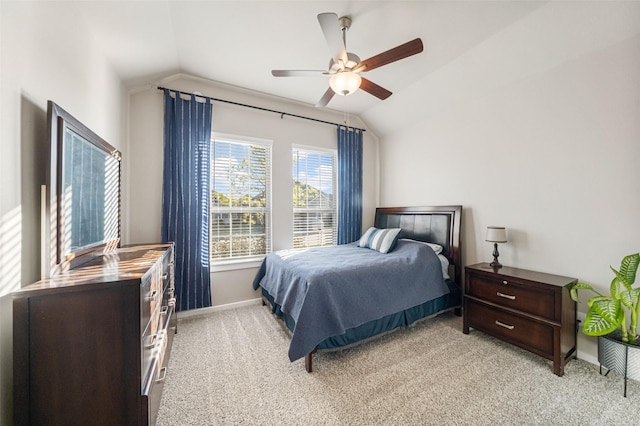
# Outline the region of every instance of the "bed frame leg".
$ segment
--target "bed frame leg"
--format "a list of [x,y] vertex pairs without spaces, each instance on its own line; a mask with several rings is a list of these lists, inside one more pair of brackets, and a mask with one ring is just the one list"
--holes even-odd
[[313,354],[317,352],[317,348],[313,348],[315,349],[306,355],[305,356],[305,368],[308,373],[311,373],[312,371],[312,358]]

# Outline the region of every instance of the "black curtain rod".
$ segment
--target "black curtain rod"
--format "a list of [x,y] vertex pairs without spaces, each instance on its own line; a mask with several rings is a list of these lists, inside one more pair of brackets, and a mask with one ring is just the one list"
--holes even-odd
[[366,131],[366,129],[358,128],[337,123],[322,120],[290,113],[279,111],[261,107],[236,102],[222,99],[215,98],[199,94],[192,93],[171,89],[158,86],[157,89],[160,90],[168,90],[174,93],[181,93],[202,98],[208,98],[214,101],[226,103],[234,105],[280,114],[282,119],[285,115],[288,116],[304,119],[330,125],[339,126],[350,128],[364,132]]

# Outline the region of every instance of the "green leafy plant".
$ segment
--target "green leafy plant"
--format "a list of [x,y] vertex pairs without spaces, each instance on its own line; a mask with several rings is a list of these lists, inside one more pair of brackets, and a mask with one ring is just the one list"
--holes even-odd
[[588,310],[583,327],[584,334],[592,336],[600,336],[608,334],[620,328],[622,341],[633,344],[637,344],[638,320],[640,313],[640,288],[633,288],[638,267],[640,263],[640,254],[636,253],[623,257],[619,270],[610,267],[615,275],[610,286],[610,295],[606,296],[601,294],[588,284],[580,282],[573,286],[570,292],[573,300],[578,302],[578,290],[590,290],[598,295],[588,300]]

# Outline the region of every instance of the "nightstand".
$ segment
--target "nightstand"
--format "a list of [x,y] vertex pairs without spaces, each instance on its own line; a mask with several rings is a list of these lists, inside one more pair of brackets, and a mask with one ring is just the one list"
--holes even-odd
[[504,266],[495,270],[487,263],[465,266],[465,278],[463,302],[463,333],[468,334],[471,327],[553,361],[553,373],[559,376],[563,376],[565,363],[576,356],[576,303],[570,298],[570,287],[577,283],[577,279]]

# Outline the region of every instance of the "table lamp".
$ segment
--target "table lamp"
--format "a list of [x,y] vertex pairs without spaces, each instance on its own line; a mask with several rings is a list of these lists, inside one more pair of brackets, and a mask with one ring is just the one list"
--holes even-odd
[[489,226],[488,225],[487,229],[485,241],[494,243],[493,258],[493,262],[489,265],[494,268],[498,268],[502,267],[498,260],[499,255],[498,248],[498,243],[507,243],[506,232],[505,227]]

